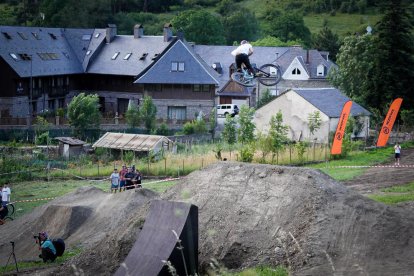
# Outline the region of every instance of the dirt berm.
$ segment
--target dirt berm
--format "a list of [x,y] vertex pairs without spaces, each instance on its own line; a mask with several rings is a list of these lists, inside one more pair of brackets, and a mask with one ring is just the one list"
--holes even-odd
[[[199,261],[203,272],[214,257],[227,268],[236,269],[264,264],[273,265],[282,264],[288,266],[295,275],[411,275],[414,270],[414,215],[405,210],[395,207],[389,207],[366,198],[338,183],[325,174],[311,169],[227,162],[221,162],[189,175],[160,197],[169,200],[191,202],[199,207]],[[0,247],[0,258],[4,259],[8,241],[13,237],[19,237],[19,247],[23,242],[32,243],[33,223],[37,223],[37,230],[40,226],[40,215],[54,217],[60,213],[61,220],[41,219],[45,229],[52,229],[57,234],[66,233],[68,245],[83,244],[85,251],[68,263],[57,268],[52,274],[57,275],[73,274],[73,266],[89,275],[109,275],[114,272],[125,257],[135,241],[135,234],[143,224],[150,200],[159,197],[145,189],[112,195],[90,189],[84,189],[46,205],[20,220],[4,225],[9,228],[1,228]],[[68,219],[64,212],[69,212],[80,219]],[[19,251],[21,255],[29,256],[27,252]],[[4,230],[14,231],[13,235]]]

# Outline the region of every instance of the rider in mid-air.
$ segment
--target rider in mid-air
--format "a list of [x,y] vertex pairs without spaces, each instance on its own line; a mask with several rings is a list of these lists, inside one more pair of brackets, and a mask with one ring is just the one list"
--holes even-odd
[[250,74],[254,75],[254,70],[251,65],[250,63],[249,56],[253,54],[253,48],[251,44],[246,40],[242,40],[240,44],[241,45],[230,53],[234,56],[235,56],[235,60],[238,72],[241,72],[241,66],[243,63],[250,73]]

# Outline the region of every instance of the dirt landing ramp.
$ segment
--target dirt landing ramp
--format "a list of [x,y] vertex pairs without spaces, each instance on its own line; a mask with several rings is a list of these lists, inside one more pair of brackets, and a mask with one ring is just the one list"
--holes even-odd
[[165,193],[162,197],[169,200],[181,200],[199,206],[200,243],[200,252],[199,259],[201,270],[206,270],[212,258],[216,259],[228,268],[238,269],[263,264],[274,265],[283,264],[289,266],[296,275],[410,275],[414,269],[414,217],[411,213],[375,202],[349,190],[323,173],[310,169],[239,163],[222,162],[191,174],[179,184]]
[[[198,271],[198,211],[196,206],[180,202],[174,202],[155,200],[151,202],[151,207],[142,230],[137,237],[137,240],[124,262],[115,274],[115,276],[134,275],[167,275],[171,275],[163,261],[169,260],[172,266],[176,269],[177,275],[195,275]],[[180,251],[177,246],[183,246]],[[178,236],[181,244],[177,243]]]

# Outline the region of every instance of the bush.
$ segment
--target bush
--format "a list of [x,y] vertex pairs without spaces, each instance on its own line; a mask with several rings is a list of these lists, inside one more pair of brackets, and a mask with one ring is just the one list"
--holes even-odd
[[194,134],[195,132],[194,126],[193,122],[188,122],[184,124],[183,129],[184,134],[189,135]]
[[240,156],[241,160],[239,161],[245,162],[249,162],[249,163],[253,161],[254,151],[255,153],[254,147],[251,145],[244,145],[240,150]]
[[49,132],[45,132],[41,134],[36,136],[35,140],[35,144],[38,145],[47,145],[51,143],[51,140],[49,136]]
[[156,134],[159,135],[167,136],[169,135],[169,131],[168,126],[164,123],[162,123],[156,130]]

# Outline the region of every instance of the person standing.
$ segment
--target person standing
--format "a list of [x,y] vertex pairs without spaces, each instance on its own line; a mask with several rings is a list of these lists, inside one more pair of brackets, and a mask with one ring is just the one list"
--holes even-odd
[[395,159],[395,165],[399,166],[400,164],[400,163],[401,147],[397,141],[394,147]]
[[112,192],[116,193],[117,189],[118,190],[120,178],[119,174],[116,168],[114,168],[114,170],[110,177],[111,185],[111,194]]
[[125,179],[125,175],[127,172],[127,166],[124,164],[122,167],[121,171],[120,172],[120,184],[119,189],[120,193],[121,191],[125,191],[126,180]]
[[9,186],[9,183],[6,182],[3,186],[3,188],[1,192],[2,205],[6,205],[10,202],[11,190]]

